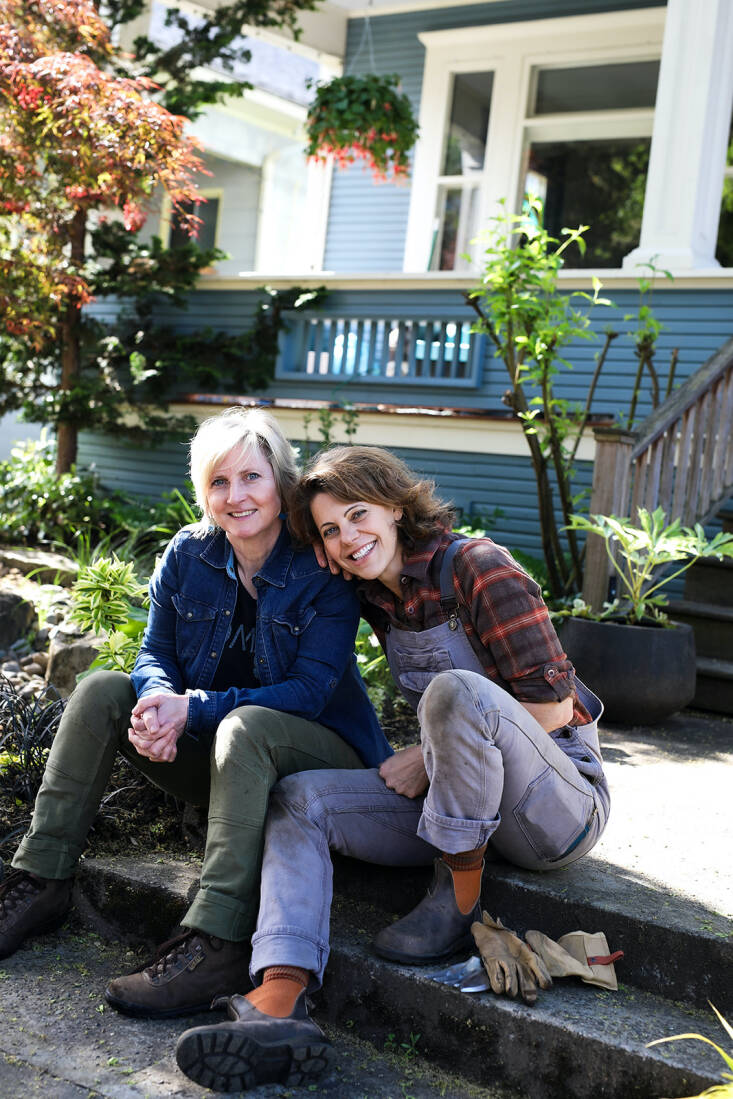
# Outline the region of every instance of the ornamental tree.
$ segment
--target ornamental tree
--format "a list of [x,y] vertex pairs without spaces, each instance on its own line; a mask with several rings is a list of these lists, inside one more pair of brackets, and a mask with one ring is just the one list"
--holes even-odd
[[[187,206],[199,197],[193,174],[203,166],[192,141],[183,134],[184,119],[173,115],[148,97],[152,82],[147,78],[124,78],[99,67],[111,54],[110,33],[89,0],[0,0],[0,204],[6,216],[4,249],[0,263],[0,296],[7,331],[30,342],[42,373],[48,364],[43,353],[49,343],[60,346],[60,379],[47,378],[45,419],[57,424],[57,472],[67,471],[75,459],[77,428],[86,421],[85,409],[93,394],[83,387],[81,376],[81,309],[92,297],[86,242],[91,212],[120,210],[125,229],[133,233],[144,224],[155,188],[162,187],[185,221]],[[67,48],[73,40],[83,45],[73,53]]]
[[[243,23],[295,27],[296,12],[315,6],[315,0],[238,0],[194,20],[171,8],[166,20],[177,28],[177,42],[162,48],[143,36],[136,39],[132,56],[114,49],[110,30],[139,17],[145,0],[108,0],[103,21],[93,0],[0,0],[0,326],[0,413],[21,409],[24,417],[57,427],[57,472],[67,471],[75,459],[78,428],[124,431],[124,406],[134,402],[139,424],[172,430],[184,425],[160,415],[160,403],[180,377],[181,339],[155,329],[151,303],[162,295],[182,306],[201,269],[223,254],[192,245],[171,252],[158,240],[143,245],[137,238],[155,199],[167,192],[179,223],[194,231],[198,220],[190,213],[199,197],[195,176],[204,169],[195,143],[184,135],[185,113],[193,118],[204,104],[244,91],[246,81],[198,80],[197,67],[218,62],[224,73],[249,55],[239,35]],[[83,308],[99,294],[131,302],[112,326],[91,318]],[[241,337],[237,350],[221,347],[223,361],[241,355]],[[255,364],[253,382],[262,383],[262,369]]]

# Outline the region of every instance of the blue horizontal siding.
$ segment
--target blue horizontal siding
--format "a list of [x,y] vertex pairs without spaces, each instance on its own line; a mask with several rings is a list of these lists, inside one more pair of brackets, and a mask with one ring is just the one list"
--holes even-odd
[[[487,529],[493,539],[541,559],[542,553],[537,514],[535,481],[529,459],[523,457],[442,452],[394,446],[392,450],[421,475],[434,480],[442,497],[452,502],[462,513],[462,522],[476,511],[491,518]],[[177,487],[183,489],[187,476],[187,440],[164,443],[153,451],[143,452],[139,445],[82,432],[79,445],[79,465],[95,468],[106,487],[137,496],[155,499]],[[578,490],[590,486],[592,471],[591,463],[578,463]]]
[[[281,378],[272,382],[262,396],[296,399],[316,398],[342,402],[387,403],[433,407],[460,407],[493,412],[506,411],[500,398],[510,383],[504,365],[493,353],[493,346],[487,338],[478,383],[473,389],[391,382],[378,387],[360,382],[358,378],[293,380]],[[579,340],[564,352],[573,369],[561,369],[556,380],[557,395],[582,404],[608,327],[619,332],[600,377],[593,406],[594,413],[612,418],[627,413],[637,365],[632,338],[628,334],[634,323],[623,319],[638,310],[639,295],[633,290],[602,291],[614,301],[615,308],[597,307],[592,316],[593,340]],[[663,288],[656,290],[652,305],[662,328],[655,361],[664,393],[671,349],[680,348],[675,382],[682,382],[705,362],[733,333],[733,290],[680,290]],[[397,290],[387,289],[362,291],[337,290],[330,293],[322,308],[324,315],[348,317],[371,316],[424,319],[434,316],[469,318],[475,315],[457,290]],[[166,306],[159,311],[158,319],[184,332],[205,326],[233,333],[244,331],[251,325],[261,294],[243,291],[198,291],[192,295],[185,314]],[[639,418],[651,411],[648,380],[638,406]]]
[[[422,473],[435,479],[442,492],[467,514],[475,506],[490,514],[497,507],[502,511],[491,532],[508,545],[540,557],[535,482],[529,458],[404,448],[400,446],[400,422],[394,421],[394,450]],[[654,310],[663,327],[656,364],[664,377],[670,349],[679,347],[678,383],[694,372],[733,333],[733,290],[679,290],[662,288],[655,293]],[[350,381],[320,385],[311,381],[275,382],[258,396],[305,399],[312,398],[431,407],[467,407],[493,412],[506,411],[500,399],[509,382],[502,364],[492,356],[488,342],[479,383],[474,390],[436,389],[390,383],[375,389]],[[187,466],[185,440],[148,450],[115,439],[84,434],[80,441],[79,464],[96,466],[105,485],[155,498],[185,481]],[[324,308],[348,315],[350,311],[402,316],[426,316],[432,311],[470,312],[458,292],[433,290],[385,291],[333,291]],[[250,326],[259,296],[254,291],[199,291],[192,295],[186,314],[167,308],[158,316],[180,330],[189,331],[205,325],[231,332],[242,332]],[[613,292],[617,310],[598,309],[592,325],[600,338],[595,342],[581,341],[567,352],[574,368],[558,376],[557,393],[582,404],[605,328],[609,323],[625,334],[631,326],[623,318],[638,307],[638,296],[632,291]],[[594,411],[611,416],[627,408],[636,367],[632,341],[624,334],[616,340],[597,391]],[[579,463],[579,487],[590,487],[591,472],[588,463]],[[639,404],[640,417],[650,409],[647,395]]]
[[[399,73],[403,92],[411,99],[416,116],[419,112],[425,51],[417,36],[422,32],[548,18],[556,18],[659,6],[664,6],[665,0],[497,0],[493,3],[451,7],[439,7],[371,18],[374,61],[373,70],[380,74]],[[338,272],[402,270],[410,190],[409,185],[374,184],[368,170],[359,164],[335,172],[332,186],[324,265],[326,269]],[[349,20],[344,71],[355,74],[370,71],[372,67],[364,37],[364,19]]]

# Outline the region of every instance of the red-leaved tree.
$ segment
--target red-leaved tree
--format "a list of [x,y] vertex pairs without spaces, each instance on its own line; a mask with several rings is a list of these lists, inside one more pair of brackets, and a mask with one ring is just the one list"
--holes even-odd
[[109,32],[91,0],[0,0],[0,310],[6,331],[29,342],[40,353],[54,343],[60,348],[60,375],[47,389],[48,421],[57,425],[57,472],[67,471],[75,459],[77,431],[84,424],[91,396],[80,382],[81,310],[90,299],[91,272],[86,254],[90,214],[118,211],[131,234],[143,226],[156,189],[163,188],[184,225],[187,217],[192,229],[196,220],[186,213],[198,197],[194,176],[202,167],[195,144],[183,134],[185,119],[173,115],[152,99],[155,87],[147,78],[129,79],[104,67],[113,55]]

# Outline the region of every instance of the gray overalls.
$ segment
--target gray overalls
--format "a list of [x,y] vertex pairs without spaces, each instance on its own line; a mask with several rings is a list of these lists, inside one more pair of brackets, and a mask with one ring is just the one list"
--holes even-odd
[[389,629],[385,645],[390,669],[401,690],[418,711],[424,760],[430,783],[426,796],[410,799],[388,789],[376,769],[311,771],[286,777],[273,789],[267,826],[258,925],[253,940],[252,975],[271,965],[296,965],[311,971],[319,983],[328,957],[329,917],[332,892],[331,849],[373,863],[408,866],[430,864],[438,851],[455,853],[473,850],[487,843],[505,859],[531,870],[557,869],[581,857],[595,845],[606,824],[610,800],[601,760],[596,724],[603,708],[597,697],[578,681],[578,695],[593,719],[587,726],[563,728],[548,734],[510,693],[487,678],[459,620],[452,580],[452,557],[462,543],[455,542],[447,549],[441,568],[441,602],[449,615],[448,622],[420,632]]

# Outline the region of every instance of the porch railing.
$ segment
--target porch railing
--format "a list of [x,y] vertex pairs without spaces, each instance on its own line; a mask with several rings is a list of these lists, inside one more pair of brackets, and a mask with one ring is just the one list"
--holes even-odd
[[403,319],[386,316],[330,316],[319,313],[293,318],[281,342],[276,374],[277,379],[333,382],[353,378],[366,383],[395,383],[444,386],[459,388],[477,386],[479,378],[482,337],[471,332],[471,320],[458,317]]
[[[733,344],[732,337],[642,424],[637,435],[614,429],[597,429],[591,513],[635,516],[640,507],[651,510],[661,506],[670,518],[679,517],[685,525],[708,522],[733,493]],[[583,596],[592,606],[599,607],[607,596],[609,564],[603,543],[596,535],[588,535]]]

